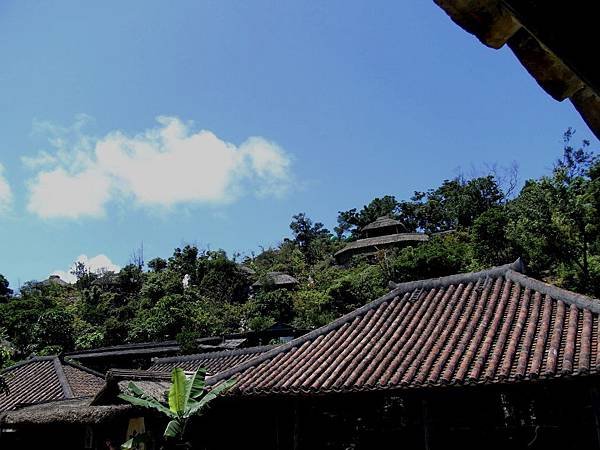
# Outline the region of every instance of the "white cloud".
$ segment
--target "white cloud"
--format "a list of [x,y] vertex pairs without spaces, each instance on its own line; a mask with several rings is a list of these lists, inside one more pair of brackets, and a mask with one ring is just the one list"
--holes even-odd
[[3,174],[4,169],[1,163],[0,165],[0,215],[7,212],[10,208],[12,204],[12,191],[8,182]]
[[27,210],[44,218],[64,217],[75,218],[86,216],[97,217],[103,214],[109,201],[126,198],[144,207],[171,207],[179,204],[210,203],[216,204],[232,202],[249,192],[259,196],[282,196],[291,186],[291,161],[289,155],[274,143],[260,137],[251,137],[238,146],[220,139],[210,131],[192,131],[191,126],[174,117],[157,117],[158,125],[134,137],[119,131],[111,132],[103,138],[94,140],[88,137],[81,137],[74,144],[57,136],[52,138],[55,154],[41,153],[36,157],[22,159],[26,166],[41,170],[29,182],[30,196]]
[[27,207],[29,211],[33,212],[44,218],[62,217],[69,218],[76,218],[80,216],[102,216],[104,212],[104,205],[109,200],[110,180],[105,174],[92,168],[72,175],[60,167],[49,172],[41,172],[30,184],[30,199]]
[[75,283],[77,280],[75,276],[71,273],[78,262],[82,262],[90,272],[99,274],[105,272],[111,271],[112,272],[120,272],[120,267],[112,262],[106,255],[102,254],[97,255],[91,258],[84,254],[82,254],[76,258],[71,267],[67,270],[56,270],[51,273],[51,275],[57,275],[64,281],[71,283]]

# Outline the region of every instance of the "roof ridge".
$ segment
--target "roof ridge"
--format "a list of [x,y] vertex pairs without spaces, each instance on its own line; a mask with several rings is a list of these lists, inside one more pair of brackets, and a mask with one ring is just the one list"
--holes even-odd
[[589,309],[591,312],[599,314],[600,312],[600,300],[592,297],[570,291],[530,277],[513,270],[508,270],[505,277],[511,281],[520,283],[524,286],[536,291],[550,296],[551,298],[562,301],[569,304],[573,304],[580,308]]
[[483,277],[490,277],[492,278],[507,274],[510,270],[516,273],[523,273],[525,269],[522,259],[520,257],[512,263],[494,267],[480,271],[463,273],[434,278],[398,283],[394,283],[394,291],[398,290],[402,292],[419,288],[426,289],[464,282],[471,282]]
[[54,369],[62,389],[63,393],[66,398],[73,398],[74,396],[70,385],[63,368],[62,363],[59,357],[55,356],[53,360]]
[[105,351],[117,351],[120,349],[143,349],[157,347],[173,346],[177,346],[178,344],[176,340],[169,340],[165,341],[158,341],[138,343],[134,343],[120,344],[112,346],[106,346],[83,350],[67,352],[63,355],[71,357],[80,355],[84,355],[94,353],[101,353]]
[[376,308],[386,301],[393,300],[401,294],[419,289],[430,289],[448,285],[476,281],[481,278],[493,278],[506,275],[510,271],[520,272],[524,270],[524,265],[520,257],[512,263],[499,266],[477,272],[472,272],[397,284],[393,290],[382,296],[327,324],[247,361],[207,378],[207,384],[213,384],[225,378],[270,359],[276,355],[298,346],[322,334],[326,334],[368,311]]
[[259,353],[273,349],[279,345],[266,345],[264,346],[258,346],[229,350],[224,350],[209,352],[197,353],[193,354],[158,358],[153,361],[153,365],[158,363],[162,363],[186,361],[197,360],[197,359],[216,358],[223,356],[236,356],[242,354],[246,354]]
[[106,376],[107,384],[115,381],[130,380],[158,379],[163,380],[171,380],[172,375],[171,371],[157,370],[129,369],[108,369]]

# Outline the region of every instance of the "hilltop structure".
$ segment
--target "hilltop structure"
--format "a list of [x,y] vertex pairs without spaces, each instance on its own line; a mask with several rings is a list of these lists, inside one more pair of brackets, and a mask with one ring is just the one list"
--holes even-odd
[[298,280],[292,276],[283,272],[273,271],[274,272],[269,272],[265,275],[264,279],[260,279],[251,285],[253,289],[263,288],[282,289],[291,289],[295,288],[298,284]]
[[428,240],[428,235],[421,233],[407,233],[403,223],[388,216],[382,216],[361,229],[361,238],[350,243],[334,254],[337,263],[342,265],[348,263],[353,256],[361,254],[366,255],[370,255],[387,248],[396,247],[401,247],[408,244],[424,242]]

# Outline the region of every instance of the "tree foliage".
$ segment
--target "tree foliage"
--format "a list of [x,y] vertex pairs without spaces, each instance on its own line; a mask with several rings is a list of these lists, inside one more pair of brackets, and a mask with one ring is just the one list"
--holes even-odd
[[[531,275],[581,293],[600,297],[600,160],[590,151],[588,141],[573,147],[573,130],[565,132],[563,153],[548,175],[526,181],[519,192],[514,191],[514,182],[504,183],[496,171],[470,178],[459,176],[404,200],[388,195],[376,198],[362,207],[339,212],[334,234],[302,212],[293,216],[290,225],[291,236],[278,244],[242,258],[187,245],[176,248],[170,257],[149,260],[146,272],[141,264],[128,264],[118,273],[95,273],[78,263],[73,272],[78,280],[74,285],[28,282],[16,293],[11,290],[6,279],[0,275],[0,323],[15,360],[31,355],[134,342],[178,339],[185,351],[194,351],[199,337],[264,329],[278,322],[285,322],[306,329],[320,326],[387,292],[389,281],[399,282],[447,275],[512,262],[519,256],[523,258]],[[334,254],[350,241],[359,238],[361,228],[384,214],[400,221],[408,232],[424,232],[430,236],[427,242],[381,251],[368,257],[356,256],[345,266],[336,265]],[[295,289],[252,288],[254,282],[265,279],[273,271],[285,272],[299,281]]]
[[[206,369],[200,369],[196,370],[187,378],[182,368],[174,368],[171,377],[171,386],[168,392],[166,403],[159,400],[144,391],[134,383],[130,382],[126,393],[118,395],[120,398],[136,406],[157,410],[167,418],[168,422],[164,432],[164,437],[191,448],[190,444],[185,442],[185,436],[187,424],[192,417],[201,414],[205,408],[221,394],[232,388],[235,383],[234,380],[223,381],[210,389],[207,388],[206,379]],[[131,448],[135,437],[123,444],[123,448]]]

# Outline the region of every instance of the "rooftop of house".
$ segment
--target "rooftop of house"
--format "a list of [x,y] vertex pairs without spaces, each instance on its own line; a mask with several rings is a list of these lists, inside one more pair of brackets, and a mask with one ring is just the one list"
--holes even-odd
[[361,230],[361,232],[383,228],[394,227],[398,227],[404,231],[405,227],[403,223],[390,217],[389,215],[379,217],[374,221],[365,226]]
[[148,370],[112,369],[107,372],[105,386],[98,394],[91,405],[113,404],[118,394],[128,391],[129,382],[133,382],[146,393],[159,400],[165,400],[165,393],[169,390],[171,383],[171,373],[174,368],[180,368],[187,372],[191,372],[202,368],[207,371],[207,376],[214,376],[225,370],[230,369],[276,347],[274,346],[264,346],[227,351],[211,352],[190,355],[156,359]]
[[252,395],[288,394],[295,395],[433,387],[448,385],[479,385],[582,376],[598,372],[600,368],[599,321],[600,301],[552,286],[524,275],[521,260],[512,264],[477,272],[398,284],[386,295],[325,326],[222,372],[209,380],[213,384],[230,377],[237,378],[234,394]]
[[398,234],[393,234],[361,239],[348,243],[345,247],[335,253],[336,258],[348,253],[359,252],[365,249],[381,246],[386,246],[404,242],[425,242],[429,240],[429,236],[422,233],[402,233]]
[[22,405],[51,401],[94,396],[104,385],[103,375],[70,361],[63,360],[56,356],[36,357],[18,363],[2,371],[1,375],[5,378],[9,388],[9,396],[0,395],[0,411],[6,411]]
[[179,367],[187,371],[197,370],[200,368],[206,368],[208,376],[215,375],[224,370],[229,369],[260,355],[276,347],[275,345],[237,349],[229,351],[209,352],[191,355],[161,358],[156,359],[149,370],[158,371],[166,371],[170,372],[174,367]]
[[[120,359],[127,358],[162,356],[174,356],[180,353],[180,344],[174,340],[168,341],[124,344],[70,352],[65,354],[68,358],[80,361],[87,361],[99,359],[116,358]],[[279,337],[298,336],[305,333],[305,330],[299,330],[287,324],[277,323],[271,327],[261,331],[234,333],[221,336],[211,336],[198,339],[198,350],[204,352],[229,351],[249,345],[253,346]]]
[[264,280],[258,280],[251,286],[256,287],[268,285],[279,286],[289,286],[298,284],[298,280],[292,276],[283,272],[272,271],[274,272],[269,272],[265,275]]
[[61,279],[59,275],[51,275],[45,280],[43,280],[36,283],[37,285],[46,286],[53,285],[66,286],[70,284]]

